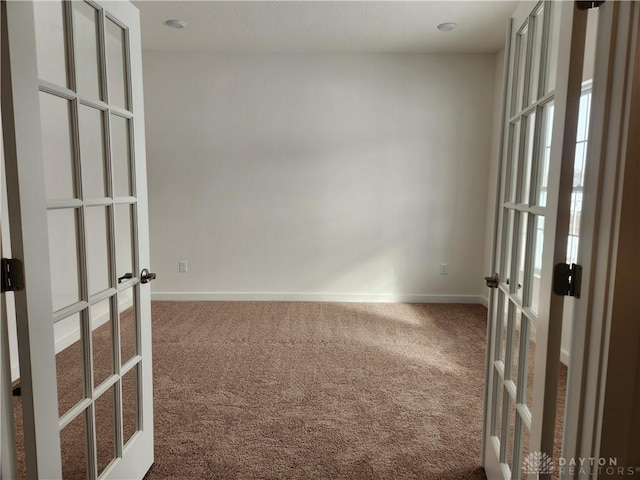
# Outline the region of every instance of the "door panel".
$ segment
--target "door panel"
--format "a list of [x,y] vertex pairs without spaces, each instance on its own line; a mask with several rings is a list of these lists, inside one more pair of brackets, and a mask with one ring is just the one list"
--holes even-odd
[[29,478],[141,478],[153,462],[150,296],[149,286],[141,284],[138,272],[149,265],[139,17],[137,9],[127,2],[3,2],[9,22],[3,23],[3,35],[11,40],[7,49],[3,41],[2,71],[11,75],[7,94],[3,77],[3,121],[11,126],[10,153],[7,158],[8,184],[20,187],[9,192],[12,241],[25,265],[26,291],[17,296],[20,358],[27,471]]
[[570,74],[578,64],[581,72],[582,52],[578,37],[587,17],[576,11],[573,2],[522,2],[512,16],[505,112],[504,138],[498,232],[495,259],[500,281],[496,294],[492,295],[489,318],[490,324],[487,348],[488,371],[485,404],[484,466],[489,479],[511,479],[549,477],[546,471],[531,472],[522,468],[526,455],[536,451],[552,457],[555,404],[559,355],[560,327],[562,320],[561,297],[552,299],[551,283],[554,260],[563,254],[560,237],[566,245],[564,201],[568,191],[563,168],[572,166],[573,155],[565,146],[575,141],[574,104],[566,100],[579,85]]

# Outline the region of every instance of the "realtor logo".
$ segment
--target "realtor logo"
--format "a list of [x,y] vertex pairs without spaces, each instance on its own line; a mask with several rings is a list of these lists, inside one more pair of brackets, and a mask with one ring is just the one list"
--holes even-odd
[[551,474],[554,469],[552,458],[544,452],[531,452],[526,455],[523,461],[522,469],[525,474]]

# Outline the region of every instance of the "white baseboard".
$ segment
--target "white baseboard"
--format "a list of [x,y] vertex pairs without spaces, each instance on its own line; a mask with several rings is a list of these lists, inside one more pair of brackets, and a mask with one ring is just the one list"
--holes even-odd
[[226,293],[220,292],[154,292],[151,296],[154,301],[281,301],[294,302],[298,301],[311,302],[342,302],[349,303],[353,302],[372,303],[448,303],[485,304],[486,299],[479,295],[434,295],[412,294],[354,294],[332,293],[264,293],[250,292],[236,293],[230,292]]
[[489,304],[488,299],[487,297],[480,297],[481,301],[479,302],[486,308],[488,308]]

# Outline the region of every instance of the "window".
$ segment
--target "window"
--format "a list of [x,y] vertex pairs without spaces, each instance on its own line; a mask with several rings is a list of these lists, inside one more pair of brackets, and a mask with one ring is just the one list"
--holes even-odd
[[[591,97],[591,81],[583,85],[580,101],[578,119],[572,193],[571,200],[570,220],[566,263],[577,263],[577,258],[580,230],[580,222],[581,218],[585,168],[588,138]],[[535,274],[539,276],[542,265],[542,253],[544,233],[544,224],[538,223],[536,233],[536,249],[534,261]],[[550,131],[545,137],[545,141],[543,154],[547,159],[550,155],[551,143],[551,136]],[[547,184],[543,184],[540,189],[541,204],[546,205]],[[551,129],[551,122],[547,122],[547,128]],[[542,177],[547,179],[547,171]]]
[[577,263],[577,259],[580,230],[580,224],[582,208],[585,166],[587,149],[591,96],[591,83],[587,83],[583,88],[580,100],[574,166],[573,187],[571,203],[569,233],[567,249],[567,263]]

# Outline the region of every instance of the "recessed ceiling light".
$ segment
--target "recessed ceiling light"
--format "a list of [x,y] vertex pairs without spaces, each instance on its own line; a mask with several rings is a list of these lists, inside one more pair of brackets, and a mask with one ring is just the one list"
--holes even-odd
[[448,22],[437,25],[438,30],[443,31],[450,31],[454,30],[457,26],[457,23],[453,22]]
[[176,19],[170,19],[165,22],[166,25],[173,28],[178,29],[182,29],[187,25],[185,21],[180,20]]

